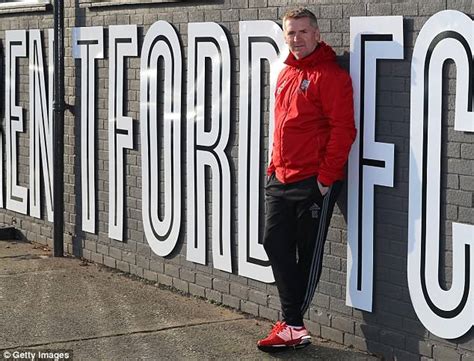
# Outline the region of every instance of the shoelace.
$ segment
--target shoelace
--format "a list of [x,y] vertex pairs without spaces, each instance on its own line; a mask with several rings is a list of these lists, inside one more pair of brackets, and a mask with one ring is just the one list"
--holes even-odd
[[271,333],[273,335],[275,335],[279,333],[285,329],[287,323],[278,321],[273,327]]

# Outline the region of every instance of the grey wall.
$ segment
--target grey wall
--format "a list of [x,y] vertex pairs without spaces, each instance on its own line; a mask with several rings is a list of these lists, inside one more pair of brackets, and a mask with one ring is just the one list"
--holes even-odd
[[[325,250],[324,270],[313,303],[306,317],[307,326],[313,334],[343,344],[382,355],[387,359],[406,360],[474,360],[474,334],[472,329],[463,337],[449,341],[433,336],[420,323],[414,311],[408,292],[406,269],[407,263],[409,130],[410,108],[410,64],[413,47],[420,29],[430,16],[441,10],[456,9],[473,16],[473,1],[345,1],[241,0],[204,1],[118,6],[90,7],[87,1],[66,0],[66,86],[67,102],[74,105],[77,116],[67,113],[65,128],[65,239],[68,253],[160,283],[255,315],[274,320],[280,315],[276,287],[238,276],[236,270],[231,274],[214,269],[211,264],[204,266],[186,261],[185,251],[186,237],[184,216],[180,240],[173,254],[165,258],[157,256],[151,251],[143,233],[141,210],[141,167],[139,133],[139,58],[128,61],[128,91],[127,112],[134,120],[136,147],[126,153],[125,242],[119,242],[108,238],[108,158],[107,154],[108,60],[98,60],[97,119],[97,235],[81,231],[79,142],[80,126],[78,100],[80,67],[71,56],[71,28],[77,26],[136,24],[140,25],[140,47],[147,29],[157,20],[166,20],[173,24],[179,33],[184,57],[186,52],[188,22],[212,21],[221,24],[229,32],[234,71],[238,70],[238,20],[278,20],[287,9],[298,4],[307,5],[318,17],[323,39],[334,47],[343,66],[348,68],[349,34],[349,17],[354,16],[404,15],[405,60],[384,61],[379,64],[376,141],[395,144],[395,188],[376,188],[374,313],[363,312],[345,305],[347,223],[345,193],[341,197],[334,215]],[[442,212],[445,222],[442,228],[445,250],[441,257],[445,271],[441,278],[446,288],[450,285],[452,266],[451,261],[450,224],[454,221],[473,224],[474,160],[474,134],[453,131],[455,80],[455,67],[449,64],[445,69],[444,112],[442,162]],[[51,28],[53,24],[51,8],[29,8],[20,12],[0,11],[0,57],[4,65],[5,31],[14,29]],[[52,224],[45,219],[39,220],[1,208],[0,224],[20,229],[28,240],[52,245]],[[20,135],[19,183],[28,187],[29,142],[27,116],[24,134]],[[233,85],[233,105],[232,148],[228,151],[234,162],[232,177],[237,178],[238,116],[238,83]],[[26,58],[20,61],[20,104],[28,111],[28,64]],[[0,117],[4,133],[4,67],[1,68]],[[234,235],[233,253],[236,258],[236,239]],[[235,186],[233,204],[237,204]]]

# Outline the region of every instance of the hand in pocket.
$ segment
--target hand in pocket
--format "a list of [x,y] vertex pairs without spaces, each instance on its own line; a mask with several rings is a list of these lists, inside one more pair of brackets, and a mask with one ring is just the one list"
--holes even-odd
[[318,181],[320,180],[317,180],[317,184],[320,192],[322,196],[325,196],[327,193],[329,189],[329,187],[323,185]]

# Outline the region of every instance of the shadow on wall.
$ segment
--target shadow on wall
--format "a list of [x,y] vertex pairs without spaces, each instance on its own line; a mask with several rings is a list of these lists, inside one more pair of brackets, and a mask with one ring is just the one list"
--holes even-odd
[[[2,155],[0,161],[3,162],[3,157],[5,144],[4,139],[5,129],[5,125],[4,120],[5,112],[3,104],[5,104],[5,99],[4,86],[0,86],[0,143],[0,151]],[[0,42],[0,79],[5,79],[4,66],[3,60],[4,58],[4,51],[2,47],[2,42]],[[4,184],[5,182],[4,171],[1,175],[2,179],[1,183]],[[1,187],[0,192],[2,192],[2,200],[5,197],[3,187]],[[1,165],[3,169],[3,164],[1,164]]]
[[[5,96],[4,92],[4,88],[3,83],[1,87],[0,85],[0,119],[4,119],[5,112],[4,109],[5,100],[4,96]],[[4,53],[2,45],[2,42],[0,42],[0,79],[5,79],[4,68],[3,60],[4,58]],[[0,130],[1,134],[5,134],[4,131],[4,123],[2,122]],[[2,150],[3,148],[3,136],[1,140],[2,142]]]
[[18,240],[26,242],[28,242],[27,238],[26,237],[21,230],[18,229],[14,227],[7,227],[3,228],[0,228],[0,241],[9,241]]
[[[79,258],[83,256],[83,241],[85,238],[86,234],[82,229],[82,192],[81,169],[81,150],[80,139],[77,135],[75,138],[74,151],[76,155],[76,161],[74,165],[75,187],[75,201],[74,208],[75,212],[74,233],[72,239],[73,255]],[[81,88],[81,74],[76,67],[75,82],[75,92],[74,97],[75,101],[74,108],[74,134],[81,134],[81,97],[79,93]],[[80,7],[80,0],[74,0],[75,15],[75,27],[85,26],[85,9]],[[69,50],[72,51],[72,46]]]

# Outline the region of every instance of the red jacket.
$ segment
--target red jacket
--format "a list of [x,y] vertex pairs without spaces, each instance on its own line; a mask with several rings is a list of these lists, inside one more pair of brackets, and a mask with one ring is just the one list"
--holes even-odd
[[321,41],[315,51],[303,59],[296,59],[291,53],[285,62],[286,66],[281,72],[278,78],[275,95],[275,122],[272,157],[267,173],[271,175],[274,171],[279,181],[283,183],[290,183],[314,176],[325,186],[344,178],[344,169],[351,146],[355,138],[356,131],[354,123],[352,83],[349,74],[337,65],[335,54],[331,47]]

